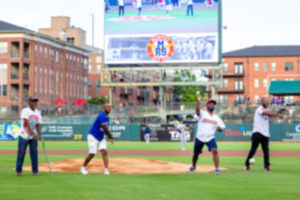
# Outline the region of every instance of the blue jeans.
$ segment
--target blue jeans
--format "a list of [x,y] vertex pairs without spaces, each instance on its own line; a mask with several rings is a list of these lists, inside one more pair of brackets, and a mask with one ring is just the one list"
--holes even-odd
[[22,167],[26,152],[27,147],[29,144],[30,150],[30,154],[32,166],[32,171],[33,173],[37,173],[38,171],[38,155],[37,146],[38,142],[33,140],[26,140],[21,137],[19,137],[18,147],[18,151],[16,168],[16,172],[22,172]]
[[187,8],[187,16],[189,16],[189,12],[191,9],[191,14],[193,17],[193,5],[188,5]]

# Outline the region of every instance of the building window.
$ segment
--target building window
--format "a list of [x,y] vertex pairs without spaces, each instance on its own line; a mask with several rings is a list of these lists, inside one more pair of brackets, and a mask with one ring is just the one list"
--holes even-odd
[[257,72],[259,71],[259,63],[256,62],[254,65],[254,71]]
[[255,95],[254,100],[256,101],[254,102],[258,104],[259,102],[259,95]]
[[1,108],[0,106],[0,118],[6,118],[7,116],[7,107],[6,106],[2,106]]
[[40,46],[40,55],[38,56],[42,57],[42,46]]
[[88,82],[88,87],[89,89],[92,88],[92,81],[90,79]]
[[267,72],[268,63],[266,62],[264,62],[263,65],[263,71],[266,72]]
[[37,56],[37,54],[38,48],[36,44],[35,43],[34,50],[34,55]]
[[97,80],[96,89],[99,89],[100,87],[100,80]]
[[234,85],[235,88],[233,89],[238,90],[243,90],[244,86],[243,84],[243,80],[235,80],[235,87]]
[[254,87],[257,88],[259,88],[259,79],[255,79],[254,83]]
[[92,65],[89,65],[88,68],[88,73],[92,73]]
[[8,47],[8,43],[6,42],[0,42],[0,54],[4,54],[8,52],[8,49],[7,51]]
[[44,49],[45,59],[47,59],[47,48],[45,47]]
[[234,64],[235,74],[243,74],[243,63],[236,63]]
[[0,96],[7,96],[7,64],[1,63],[0,64]]
[[96,62],[99,63],[103,62],[102,61],[102,57],[101,56],[97,56],[96,58]]
[[223,68],[224,72],[228,72],[228,63],[224,63],[223,67],[224,65],[224,70]]
[[285,65],[285,71],[293,71],[293,62],[286,62]]
[[294,103],[294,96],[285,96],[284,99],[284,103],[286,104],[290,104]]
[[75,43],[75,38],[73,37],[68,37],[67,40],[67,42],[74,45]]
[[272,62],[272,71],[275,72],[276,70],[276,62]]
[[286,78],[285,81],[293,81],[295,79],[291,78]]
[[56,62],[58,62],[59,61],[58,52],[56,50]]
[[97,66],[97,73],[101,73],[101,65],[99,63]]
[[266,88],[268,87],[268,79],[263,79],[263,87]]
[[221,87],[224,88],[228,88],[228,79],[223,79],[223,83]]
[[87,67],[87,59],[85,57],[84,62],[84,69],[88,68]]

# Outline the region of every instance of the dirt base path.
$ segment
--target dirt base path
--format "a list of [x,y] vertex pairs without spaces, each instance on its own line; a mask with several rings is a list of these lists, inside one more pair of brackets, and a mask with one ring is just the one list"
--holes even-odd
[[[138,156],[192,156],[193,152],[191,151],[166,150],[108,150],[109,155],[113,155]],[[47,150],[48,155],[84,155],[88,154],[88,150]],[[300,157],[300,151],[270,151],[270,156],[283,157]],[[246,156],[248,155],[248,151],[230,151],[222,150],[224,151],[219,151],[219,155],[222,156]],[[0,154],[17,154],[17,150],[0,150]],[[211,153],[205,150],[201,156],[211,156]],[[261,151],[257,151],[255,155],[256,156],[263,156],[263,152]],[[39,154],[43,154],[45,153],[41,150],[40,149]]]
[[[169,162],[157,160],[138,158],[110,158],[109,161],[109,169],[111,174],[152,174],[175,173],[186,173],[187,169],[192,165],[188,164],[175,162]],[[59,172],[80,173],[80,169],[85,159],[68,159],[66,160],[56,161],[50,163],[53,172]],[[103,173],[104,169],[103,163],[101,159],[94,159],[88,164],[87,170],[91,173]],[[211,172],[215,170],[213,166],[197,165],[196,173],[204,173]],[[39,165],[39,172],[49,172],[48,163],[43,163]],[[31,171],[31,166],[24,166],[23,170],[27,171]],[[220,168],[220,170],[224,170],[227,168]]]

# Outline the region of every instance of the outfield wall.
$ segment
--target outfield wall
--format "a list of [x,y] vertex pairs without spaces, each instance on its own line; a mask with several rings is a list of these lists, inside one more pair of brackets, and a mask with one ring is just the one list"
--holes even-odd
[[[92,125],[92,124],[81,125],[67,124],[63,125],[51,124],[42,124],[42,133],[45,140],[87,140],[87,135]],[[216,132],[216,141],[251,141],[252,124],[226,124],[226,129],[221,132],[222,133]],[[127,124],[125,125],[110,125],[109,127],[111,132],[116,140],[131,141],[144,141],[144,126],[136,124]],[[293,123],[291,124],[270,124],[270,130],[271,134],[270,141],[300,141],[300,123]],[[151,141],[180,141],[174,125],[167,124],[169,125],[152,124],[150,127],[151,132],[150,137]],[[0,140],[17,140],[20,129],[20,124],[0,124]],[[197,124],[191,129],[186,131],[187,141],[193,141],[197,128]]]

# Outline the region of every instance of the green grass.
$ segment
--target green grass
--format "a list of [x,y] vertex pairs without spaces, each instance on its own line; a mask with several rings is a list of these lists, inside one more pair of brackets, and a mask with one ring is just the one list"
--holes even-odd
[[[209,200],[220,199],[225,200],[246,199],[244,200],[265,199],[277,200],[287,199],[291,200],[298,199],[300,194],[299,185],[300,175],[299,171],[300,161],[299,157],[271,157],[271,165],[272,173],[263,173],[263,157],[256,157],[256,164],[252,166],[250,173],[243,172],[243,168],[245,157],[221,157],[220,162],[222,167],[226,167],[228,170],[222,172],[222,176],[217,176],[212,173],[196,174],[167,174],[145,175],[129,175],[113,174],[109,176],[104,176],[101,174],[90,174],[86,176],[75,173],[56,173],[51,177],[49,173],[42,172],[39,177],[33,177],[30,172],[24,172],[22,177],[15,177],[14,169],[16,160],[16,155],[0,155],[0,184],[1,192],[0,199],[7,200],[26,199],[41,199],[45,200],[52,199],[58,200],[63,199],[72,199],[76,200],[89,199],[125,200],[130,199],[146,199],[170,199],[174,200],[189,199],[202,199]],[[147,148],[152,149],[178,149],[178,143],[152,143],[149,145],[139,142],[116,142],[113,146],[109,146],[110,149],[143,149]],[[86,142],[51,142],[47,141],[47,149],[87,149]],[[250,143],[244,142],[219,142],[219,148],[225,150],[248,150]],[[192,157],[186,156],[142,156],[145,158],[186,163],[190,163]],[[271,143],[271,150],[299,150],[300,143]],[[84,158],[84,155],[49,155],[49,159],[52,161],[62,160],[72,158]],[[0,142],[0,149],[16,149],[17,142]],[[198,164],[213,165],[212,157],[199,157]],[[45,156],[39,155],[39,163],[46,163]],[[30,165],[30,159],[28,154],[25,159],[24,165]],[[142,157],[140,156],[110,156],[110,158],[115,157]],[[187,144],[190,148],[192,143]],[[99,154],[96,158],[100,159]]]
[[[218,27],[218,10],[196,10],[193,17],[191,16],[186,16],[186,10],[173,10],[172,15],[173,19],[165,19],[145,21],[106,21],[105,26],[105,33],[147,33],[147,31],[158,31],[161,33],[175,33],[181,30],[188,29],[192,29],[204,27]],[[143,11],[141,15],[148,16],[152,15],[155,16],[166,16],[166,10],[157,10],[155,11]],[[105,15],[105,20],[118,17],[118,13],[109,13]],[[137,16],[137,12],[133,11],[125,11],[125,16]]]
[[[245,173],[242,169],[244,158],[240,157],[221,157],[222,166],[226,166],[228,170],[222,172],[222,176],[216,176],[212,173],[198,174],[169,174],[147,175],[125,175],[113,174],[110,176],[104,176],[101,174],[90,174],[86,176],[74,173],[55,173],[52,178],[49,173],[40,173],[40,177],[33,177],[30,172],[24,172],[22,177],[15,177],[12,169],[15,164],[15,155],[0,155],[0,175],[1,199],[36,199],[41,198],[44,200],[53,199],[57,200],[64,199],[107,199],[111,200],[118,199],[211,199],[270,199],[274,200],[278,199],[298,199],[300,192],[298,189],[300,176],[299,169],[300,160],[295,158],[285,157],[275,157],[271,159],[273,172],[269,174],[264,173],[262,167],[262,157],[257,158],[257,162],[250,173]],[[143,158],[148,158],[161,160],[183,162],[188,163],[190,158],[186,157],[145,157]],[[70,158],[82,158],[82,156],[54,155],[50,155],[50,160],[60,160]],[[200,157],[199,163],[211,165],[212,162],[210,157]],[[29,161],[28,155],[25,161],[25,165],[29,165]],[[40,156],[40,162],[45,162],[44,156]]]
[[[152,142],[148,145],[142,142],[126,142],[117,141],[112,145],[108,142],[108,148],[112,150],[179,150],[179,142]],[[87,150],[88,146],[86,141],[46,141],[46,146],[47,150]],[[251,143],[249,142],[217,142],[219,150],[249,150]],[[300,151],[300,143],[294,142],[270,142],[270,150],[281,150],[296,151]],[[0,150],[17,150],[17,141],[0,141]],[[193,142],[189,142],[185,145],[187,150],[193,150]],[[41,147],[41,143],[39,146]]]

